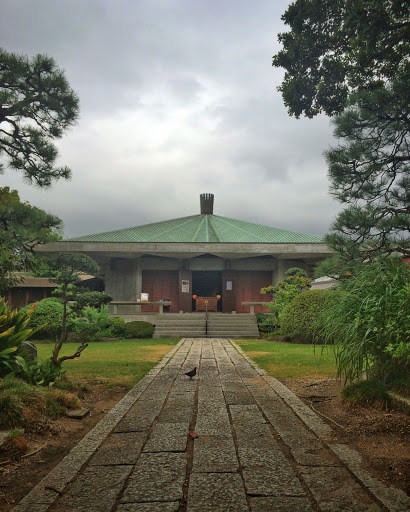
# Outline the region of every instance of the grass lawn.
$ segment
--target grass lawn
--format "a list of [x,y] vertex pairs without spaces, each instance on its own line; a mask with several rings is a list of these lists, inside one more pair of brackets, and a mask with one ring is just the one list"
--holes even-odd
[[245,353],[255,361],[259,366],[267,371],[269,375],[279,378],[313,378],[336,377],[336,368],[334,355],[332,349],[327,347],[323,349],[319,346],[315,347],[312,345],[289,343],[259,340],[235,340]]
[[[72,381],[89,381],[100,382],[112,386],[125,386],[129,389],[136,383],[169,352],[174,345],[178,342],[180,338],[163,338],[165,339],[127,340],[108,342],[95,342],[88,345],[79,358],[65,361],[62,365],[68,379]],[[47,342],[35,342],[39,356],[45,359],[50,357],[55,344]],[[78,343],[65,343],[60,355],[72,355],[78,347]]]

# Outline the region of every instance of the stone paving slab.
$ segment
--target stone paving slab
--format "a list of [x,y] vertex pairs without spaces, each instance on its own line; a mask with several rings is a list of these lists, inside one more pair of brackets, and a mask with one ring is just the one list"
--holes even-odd
[[232,437],[225,437],[200,435],[194,444],[193,472],[198,473],[233,473],[238,471],[239,465],[234,443]]
[[157,423],[154,428],[143,450],[145,452],[185,452],[187,443],[187,437],[189,426],[189,422],[184,422],[180,423]]
[[[84,438],[15,508],[13,512],[236,512],[292,511],[365,512],[405,512],[410,510],[410,498],[400,490],[387,488],[362,469],[360,455],[350,447],[332,442],[331,428],[278,380],[268,376],[229,339],[182,339]],[[191,380],[183,374],[197,366],[197,375]],[[194,430],[198,437],[187,434]]]
[[136,463],[145,442],[148,436],[148,432],[128,432],[126,433],[114,433],[108,437],[104,443],[90,460],[90,465],[132,465]]
[[185,479],[186,463],[186,456],[182,453],[142,453],[128,482],[121,500],[122,503],[133,502],[180,501],[183,497],[183,484]]
[[239,474],[231,473],[219,473],[215,474],[211,473],[196,473],[191,476],[188,494],[188,510],[191,512],[247,512],[249,510],[245,495],[243,482]]
[[252,512],[315,512],[309,501],[305,498],[291,497],[283,497],[279,500],[275,497],[250,497],[250,503]]
[[122,488],[126,479],[131,472],[132,466],[123,466],[112,466],[103,468],[96,466],[89,467],[77,479],[73,485],[62,497],[55,506],[53,510],[60,512],[110,512],[115,504],[118,494]]

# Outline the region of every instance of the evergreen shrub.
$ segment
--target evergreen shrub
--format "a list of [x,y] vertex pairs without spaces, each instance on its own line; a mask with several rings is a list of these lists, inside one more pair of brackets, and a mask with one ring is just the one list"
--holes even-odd
[[281,316],[281,332],[285,337],[291,341],[317,343],[323,342],[318,334],[319,324],[319,315],[329,307],[335,301],[336,293],[332,290],[309,290],[297,295],[286,308]]
[[143,339],[152,338],[154,330],[154,327],[152,323],[141,321],[132,321],[125,324],[125,337],[128,339],[134,339],[132,338]]
[[[61,331],[63,316],[63,305],[57,298],[45,298],[47,299],[40,300],[31,315],[28,327],[34,329],[38,329],[34,337],[37,339],[55,338]],[[30,304],[22,308],[24,312],[34,305]]]
[[125,320],[119,317],[115,317],[110,319],[110,329],[112,336],[112,337],[123,338],[125,337],[126,331],[126,325]]

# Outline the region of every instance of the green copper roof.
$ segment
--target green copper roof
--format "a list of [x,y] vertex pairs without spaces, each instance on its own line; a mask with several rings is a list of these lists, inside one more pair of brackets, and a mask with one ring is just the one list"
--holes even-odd
[[68,241],[97,242],[166,243],[182,243],[186,242],[199,243],[207,242],[214,243],[324,243],[323,237],[304,234],[296,232],[216,215],[201,214],[154,223],[108,232],[72,238]]

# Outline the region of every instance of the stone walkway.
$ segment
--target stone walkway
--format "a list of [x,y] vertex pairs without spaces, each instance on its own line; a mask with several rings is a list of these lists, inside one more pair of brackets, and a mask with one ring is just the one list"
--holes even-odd
[[[71,452],[67,457],[14,508],[14,512],[180,512],[305,511],[410,511],[410,498],[402,491],[386,487],[361,469],[359,454],[346,446],[332,442],[332,430],[287,388],[274,378],[267,376],[232,341],[225,339],[183,339],[174,348],[143,380],[139,382]],[[183,374],[196,366],[199,374],[191,380]]]

